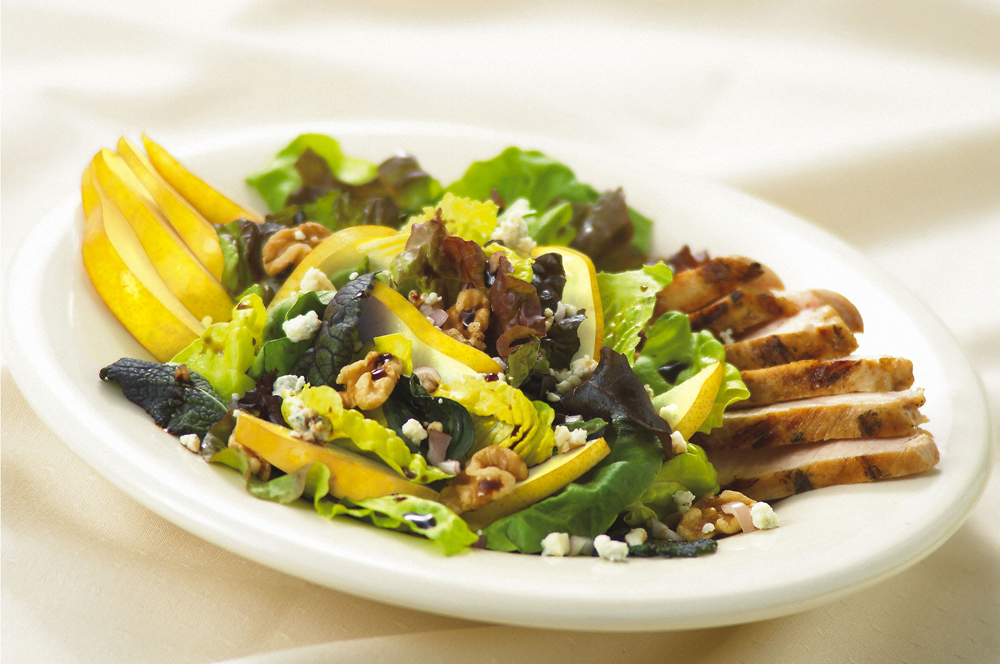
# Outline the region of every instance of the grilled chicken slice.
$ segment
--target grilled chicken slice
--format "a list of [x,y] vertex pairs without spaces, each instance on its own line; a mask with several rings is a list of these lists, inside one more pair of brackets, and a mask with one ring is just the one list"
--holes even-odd
[[708,449],[758,448],[845,438],[870,438],[909,435],[915,426],[927,421],[918,409],[926,402],[921,389],[892,392],[856,393],[824,396],[753,408],[726,412],[723,416],[723,425],[708,434],[697,434],[691,440]]
[[773,500],[809,490],[841,484],[851,484],[903,476],[928,470],[939,462],[939,453],[931,434],[918,429],[909,435],[900,437],[839,440],[774,448],[708,452],[708,456],[718,473],[718,481],[722,487],[738,491],[755,500]]
[[855,333],[862,333],[864,329],[862,316],[853,303],[842,295],[833,291],[822,289],[814,289],[786,295],[788,299],[802,309],[815,309],[825,305],[832,306],[851,331]]
[[782,289],[783,285],[776,275],[756,261],[741,256],[730,256],[711,259],[695,268],[677,273],[674,277],[672,283],[659,292],[654,316],[657,317],[667,311],[692,312],[729,293],[742,284],[752,283],[757,289]]
[[751,393],[749,399],[732,404],[729,408],[738,409],[747,408],[815,397],[856,392],[884,392],[905,390],[911,387],[914,381],[911,361],[903,358],[882,357],[878,358],[851,358],[835,360],[807,360],[761,369],[741,372],[741,378]]
[[858,348],[858,343],[848,326],[832,306],[825,305],[814,309],[806,309],[789,318],[775,321],[757,330],[747,337],[725,347],[727,361],[741,370],[758,369],[808,359],[832,359],[846,356]]
[[718,337],[726,332],[737,336],[754,327],[778,319],[792,316],[799,312],[800,306],[791,300],[768,291],[750,286],[743,286],[697,310],[687,315],[693,330],[709,330]]

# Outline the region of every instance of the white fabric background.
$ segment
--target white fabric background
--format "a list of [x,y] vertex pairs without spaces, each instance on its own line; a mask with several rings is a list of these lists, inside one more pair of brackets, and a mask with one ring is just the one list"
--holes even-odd
[[[855,245],[920,296],[948,325],[984,379],[995,423],[1000,417],[1000,4],[983,0],[935,0],[848,2],[739,1],[503,2],[479,5],[458,0],[353,2],[285,0],[146,3],[11,0],[2,2],[2,226],[2,263],[5,272],[20,240],[47,209],[75,191],[81,170],[95,150],[147,130],[167,147],[252,124],[335,119],[408,119],[466,123],[558,136],[667,160],[677,170],[727,182],[800,214]],[[1000,660],[1000,537],[996,530],[997,477],[963,529],[931,557],[885,583],[813,611],[753,625],[675,633],[628,635],[578,634],[495,627],[410,611],[340,594],[257,566],[193,537],[145,510],[81,464],[33,415],[5,369],[2,384],[2,573],[0,655],[7,662],[206,662],[257,655],[256,662],[521,660],[739,662],[979,662]],[[266,654],[306,645],[292,654]]]

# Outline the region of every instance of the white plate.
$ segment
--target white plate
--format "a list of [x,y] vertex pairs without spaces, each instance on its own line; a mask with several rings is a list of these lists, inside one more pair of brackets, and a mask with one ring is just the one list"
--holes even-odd
[[861,351],[898,354],[913,359],[917,385],[926,388],[928,425],[941,450],[941,464],[931,472],[905,479],[820,490],[787,499],[777,506],[781,528],[723,540],[716,555],[681,560],[632,560],[624,564],[471,551],[446,559],[427,541],[343,520],[328,522],[304,507],[287,507],[251,498],[235,471],[206,464],[153,425],[144,411],[125,400],[117,387],[99,382],[98,369],[124,356],[149,357],[108,312],[90,284],[80,258],[82,218],[78,193],[42,220],[17,255],[5,299],[9,338],[15,345],[7,357],[28,400],[48,425],[88,464],[148,508],[197,535],[255,561],[320,584],[394,604],[467,618],[531,626],[588,630],[643,630],[694,628],[763,619],[806,609],[879,581],[926,556],[957,529],[985,485],[990,455],[985,398],[974,374],[947,330],[910,294],[842,242],[788,214],[725,187],[676,175],[627,155],[608,156],[578,145],[475,128],[417,124],[355,123],[272,128],[243,132],[184,150],[168,144],[196,173],[240,201],[257,201],[241,180],[301,131],[321,131],[340,137],[347,152],[377,161],[402,148],[443,181],[459,176],[471,160],[489,158],[509,144],[543,149],[573,167],[582,180],[601,188],[624,186],[631,204],[658,221],[657,250],[670,253],[685,242],[716,254],[739,253],[763,261],[780,274],[789,288],[823,287],[838,290],[855,302],[866,319]]

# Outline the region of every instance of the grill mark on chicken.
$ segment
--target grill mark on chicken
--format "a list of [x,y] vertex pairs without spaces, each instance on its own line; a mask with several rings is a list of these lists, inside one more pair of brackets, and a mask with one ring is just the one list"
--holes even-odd
[[876,392],[899,391],[910,388],[913,384],[912,361],[903,358],[883,357],[828,360],[805,360],[777,366],[741,372],[741,377],[750,393],[749,399],[732,404],[729,408],[740,409],[800,399],[856,392]]
[[687,315],[693,330],[709,330],[717,336],[728,329],[733,335],[738,335],[759,325],[784,317],[792,316],[799,311],[799,306],[784,297],[772,293],[768,291],[746,286],[738,289]]
[[695,268],[675,274],[673,282],[658,293],[654,318],[667,311],[692,312],[721,297],[730,293],[740,285],[754,282],[757,288],[781,288],[780,278],[757,262],[741,256],[731,256],[711,259]]
[[760,448],[844,438],[866,438],[899,436],[911,433],[914,427],[926,421],[918,409],[925,401],[921,389],[897,392],[844,394],[804,399],[766,406],[725,412],[721,426],[708,434],[697,434],[691,440],[708,449]]
[[838,440],[793,446],[754,450],[708,451],[708,456],[718,472],[718,481],[722,487],[739,491],[755,500],[773,500],[816,488],[889,479],[926,471],[938,464],[940,456],[932,435],[918,428],[910,436],[870,439]]
[[834,359],[848,355],[858,348],[857,340],[833,307],[825,305],[814,310],[805,310],[790,318],[770,323],[749,337],[725,346],[727,361],[741,370],[759,369],[804,360]]

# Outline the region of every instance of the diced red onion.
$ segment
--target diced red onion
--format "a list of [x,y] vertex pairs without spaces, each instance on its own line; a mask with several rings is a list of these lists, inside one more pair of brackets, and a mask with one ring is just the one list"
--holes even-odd
[[439,431],[432,429],[428,431],[428,441],[429,449],[427,459],[433,465],[438,465],[446,460],[446,453],[452,437],[449,435]]
[[736,516],[744,533],[749,533],[756,530],[748,507],[742,501],[732,501],[722,505],[721,509],[724,513]]
[[448,318],[448,314],[446,310],[438,309],[431,312],[430,317],[436,327],[441,328]]

